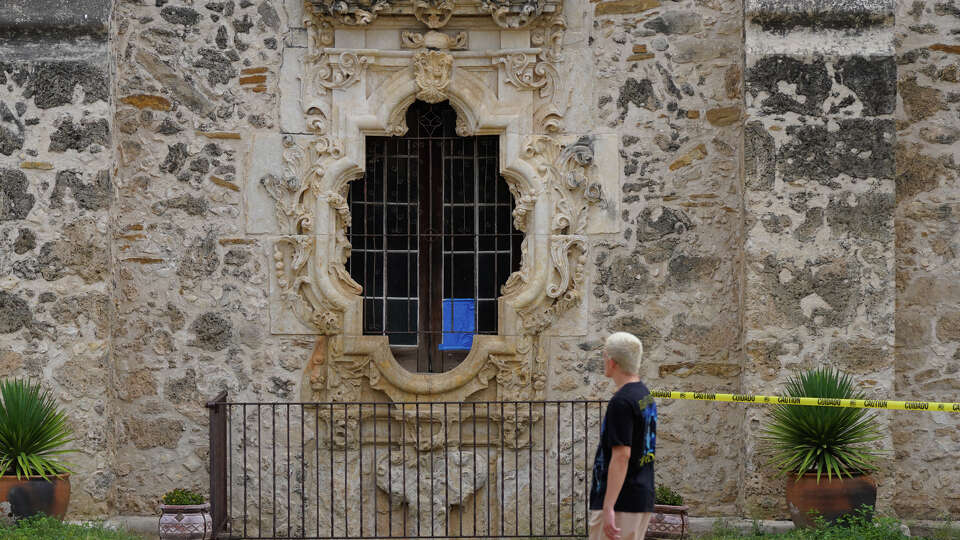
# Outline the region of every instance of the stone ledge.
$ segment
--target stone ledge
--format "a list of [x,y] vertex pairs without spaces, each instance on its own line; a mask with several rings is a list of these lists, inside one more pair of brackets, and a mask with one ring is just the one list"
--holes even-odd
[[111,7],[111,0],[33,0],[29,2],[15,2],[11,5],[0,7],[0,34],[7,40],[57,40],[87,36],[105,40],[108,36]]
[[895,4],[895,0],[746,0],[745,11],[746,18],[759,25],[766,31],[779,32],[788,32],[795,28],[838,29],[848,30],[879,26],[888,26],[893,24]]

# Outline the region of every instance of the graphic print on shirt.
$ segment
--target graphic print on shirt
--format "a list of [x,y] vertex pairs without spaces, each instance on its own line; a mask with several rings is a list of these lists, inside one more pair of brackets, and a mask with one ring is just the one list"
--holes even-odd
[[[606,489],[606,485],[607,469],[601,442],[595,454],[595,460],[593,468],[593,479],[591,493],[591,500],[598,498],[602,499]],[[606,418],[605,415],[601,422],[600,437],[600,441],[603,441],[606,427]]]
[[657,412],[656,404],[651,399],[649,404],[644,409],[641,414],[644,420],[645,430],[644,429],[643,447],[639,463],[642,466],[655,460],[656,436]]

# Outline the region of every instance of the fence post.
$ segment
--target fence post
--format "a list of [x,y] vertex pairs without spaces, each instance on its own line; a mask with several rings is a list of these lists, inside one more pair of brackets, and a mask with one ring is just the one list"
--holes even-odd
[[209,448],[210,470],[210,500],[214,534],[212,538],[218,538],[223,532],[228,519],[227,492],[227,392],[223,391],[205,405],[209,410]]

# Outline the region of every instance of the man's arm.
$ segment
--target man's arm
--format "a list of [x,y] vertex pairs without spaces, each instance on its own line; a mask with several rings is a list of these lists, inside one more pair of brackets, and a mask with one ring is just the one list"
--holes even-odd
[[605,497],[603,503],[604,530],[609,540],[617,540],[620,535],[620,529],[615,526],[614,507],[624,483],[631,453],[631,446],[613,446],[607,477]]

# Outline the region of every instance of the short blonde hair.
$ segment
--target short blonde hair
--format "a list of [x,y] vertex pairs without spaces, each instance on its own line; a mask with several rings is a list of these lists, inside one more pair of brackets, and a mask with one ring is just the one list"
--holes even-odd
[[643,348],[642,343],[637,337],[632,334],[624,332],[617,332],[608,336],[605,342],[604,350],[607,355],[616,362],[620,369],[627,373],[635,375],[639,373],[642,360]]

